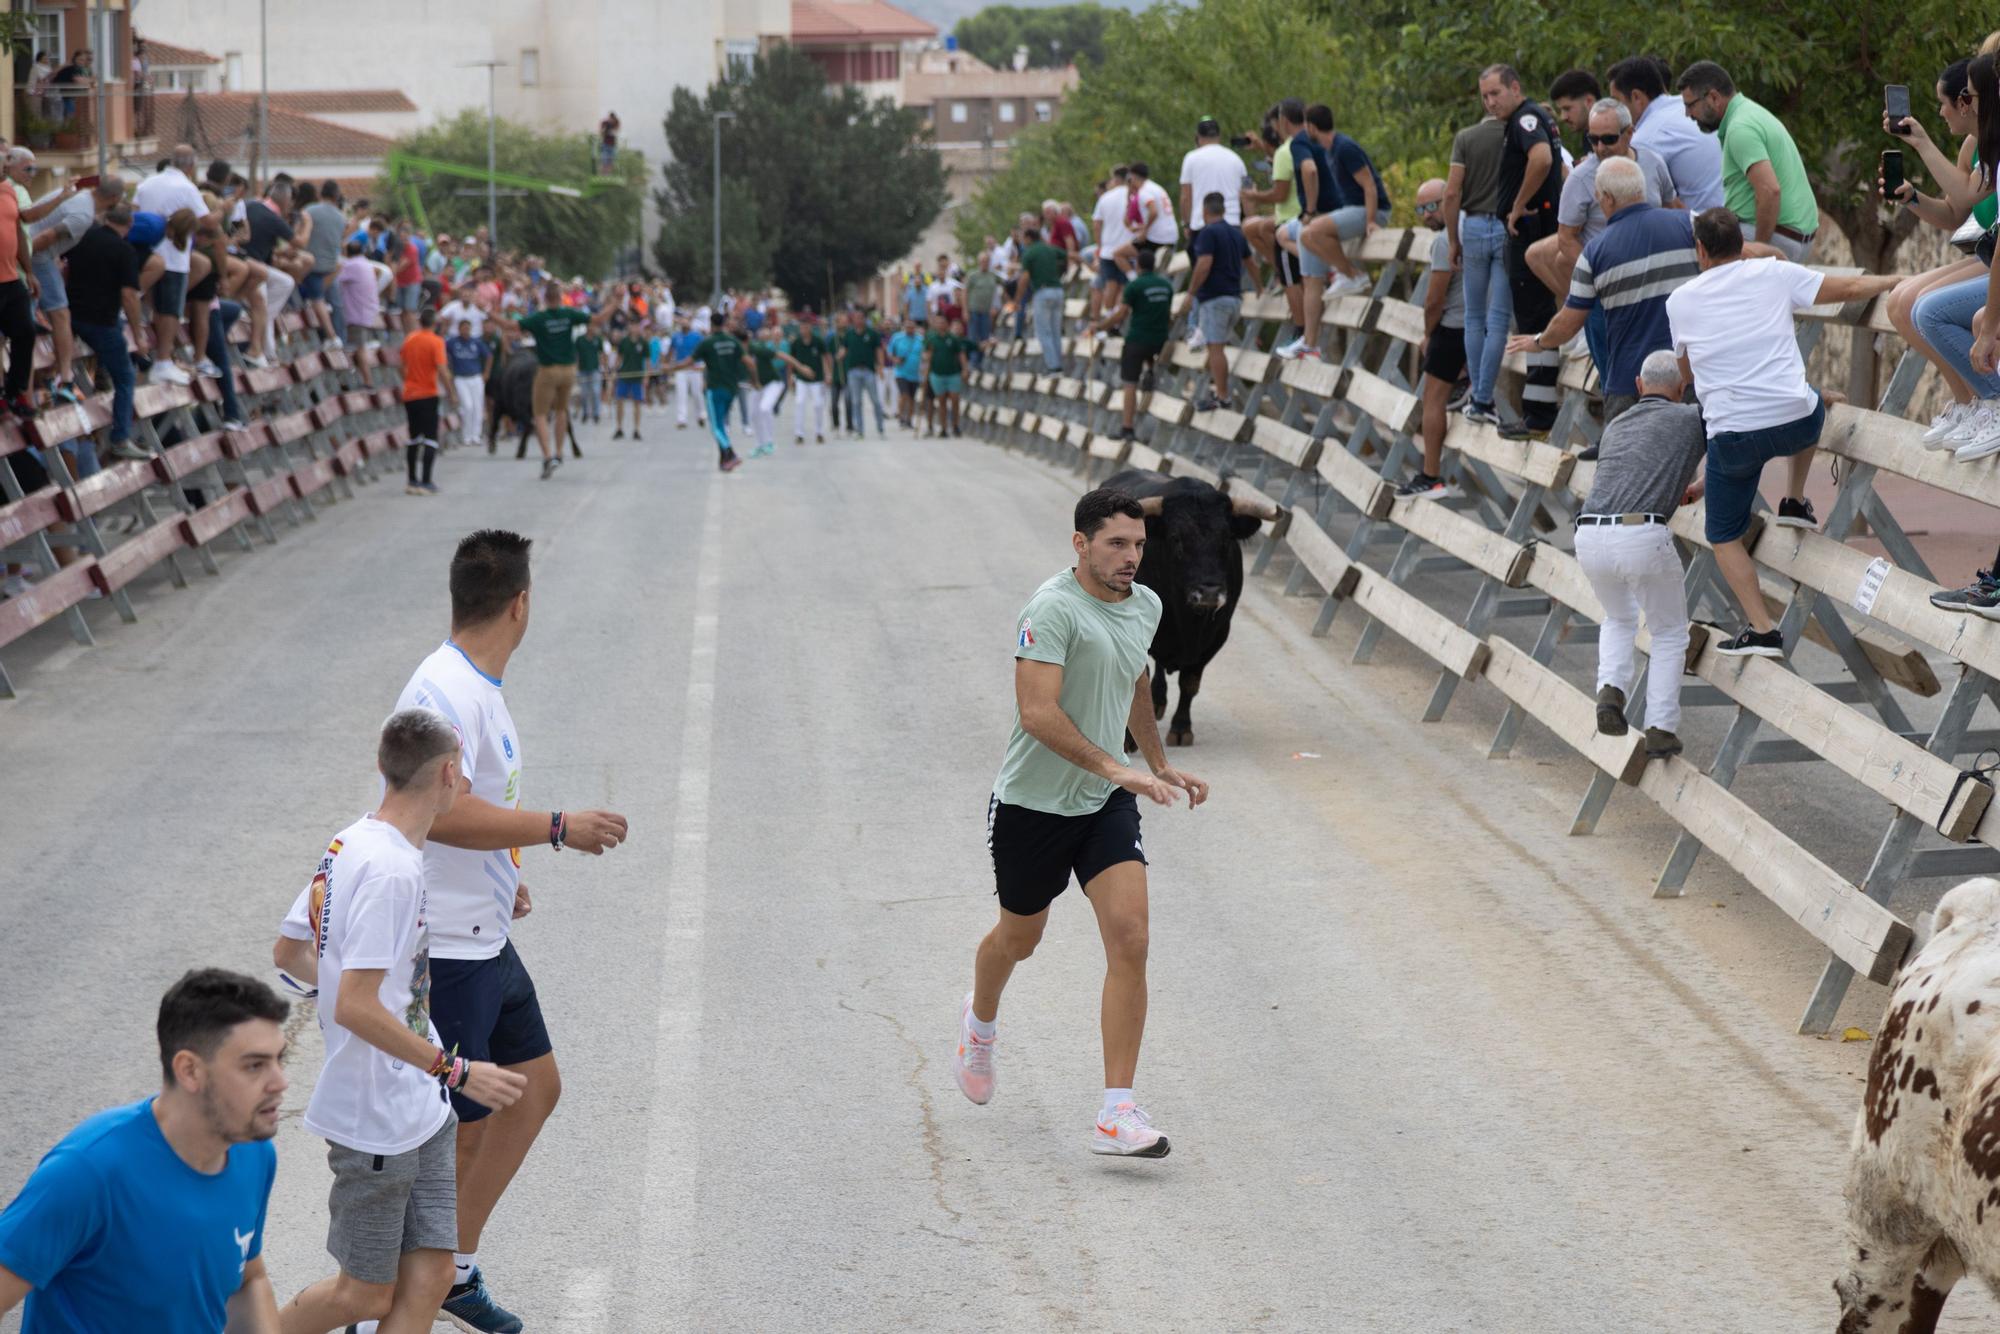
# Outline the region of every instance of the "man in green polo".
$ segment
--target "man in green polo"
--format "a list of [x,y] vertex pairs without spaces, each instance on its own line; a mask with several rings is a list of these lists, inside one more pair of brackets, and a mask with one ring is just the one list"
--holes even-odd
[[1729,74],[1715,61],[1696,61],[1683,72],[1678,85],[1687,114],[1704,132],[1716,134],[1721,142],[1725,205],[1741,219],[1746,239],[1772,246],[1793,262],[1806,263],[1818,229],[1819,210],[1799,152],[1788,130],[1770,111],[1737,90]]
[[798,368],[794,370],[796,397],[794,420],[795,444],[804,445],[808,411],[812,414],[817,444],[825,444],[827,382],[832,376],[832,349],[830,343],[819,331],[815,317],[808,311],[800,319],[787,350]]
[[953,321],[947,325],[940,319],[924,338],[922,377],[931,391],[926,405],[925,435],[937,434],[955,437],[961,435],[959,414],[963,382],[963,359],[969,346],[963,321]]
[[543,308],[514,321],[498,315],[490,316],[488,321],[515,335],[532,338],[538,366],[532,392],[532,424],[543,458],[542,477],[547,480],[562,463],[560,442],[570,438],[569,403],[577,383],[579,338],[594,335],[599,320],[608,317],[608,311],[594,318],[581,309],[565,306],[562,285],[552,282],[543,289]]
[[1121,438],[1135,439],[1136,401],[1142,382],[1150,389],[1153,364],[1169,339],[1175,293],[1171,283],[1155,271],[1155,252],[1144,249],[1137,254],[1138,275],[1122,289],[1120,302],[1091,328],[1097,334],[1129,318],[1121,350],[1122,412]]
[[857,440],[863,438],[864,416],[862,409],[864,397],[873,404],[878,435],[886,436],[885,419],[877,379],[883,341],[880,334],[868,325],[864,313],[859,310],[849,310],[846,327],[840,333],[837,354],[841,371],[844,376],[848,425]]
[[1067,251],[1047,243],[1039,229],[1030,227],[1025,234],[1028,244],[1021,257],[1021,264],[1032,293],[1030,301],[1035,333],[1043,355],[1045,369],[1053,375],[1062,371],[1061,338],[1063,299],[1062,281],[1068,264]]
[[747,378],[753,390],[759,387],[756,367],[742,334],[740,317],[733,312],[727,316],[722,328],[703,337],[685,358],[676,361],[666,368],[669,372],[687,368],[700,361],[704,371],[709,425],[719,450],[718,466],[721,471],[733,472],[743,461],[734,451],[729,437],[728,418],[736,400],[739,385]]

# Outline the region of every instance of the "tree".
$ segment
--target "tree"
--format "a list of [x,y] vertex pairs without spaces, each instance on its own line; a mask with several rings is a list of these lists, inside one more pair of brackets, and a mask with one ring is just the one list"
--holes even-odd
[[[1135,15],[1113,14],[1102,65],[1083,71],[1081,82],[1052,123],[1028,127],[1017,141],[1010,164],[961,208],[955,231],[963,251],[975,254],[984,235],[1003,235],[1021,210],[1047,198],[1067,199],[1087,214],[1093,199],[1092,185],[1117,164],[1143,160],[1173,194],[1181,155],[1193,146],[1194,125],[1204,116],[1215,115],[1227,135],[1254,131],[1279,90],[1311,90],[1345,67],[1333,28],[1286,0],[1209,0],[1197,8],[1158,6]],[[1246,160],[1263,156],[1260,145],[1246,154]]]
[[1029,68],[1060,68],[1073,64],[1086,67],[1098,65],[1104,59],[1107,31],[1118,14],[1096,3],[1087,2],[1048,8],[1027,8],[1009,5],[990,6],[958,22],[952,30],[961,47],[996,69],[1011,69],[1017,49],[1025,48]]
[[[625,187],[582,199],[539,193],[511,195],[501,189],[495,210],[503,246],[544,257],[553,272],[598,277],[611,272],[619,252],[639,242],[644,160],[636,152],[620,151],[615,174]],[[584,135],[546,133],[502,119],[495,124],[495,162],[500,170],[581,189],[595,177],[594,140]],[[398,138],[396,148],[417,155],[484,169],[487,161],[487,121],[484,112],[467,109],[454,118]],[[467,234],[487,224],[487,200],[484,188],[464,179],[440,178],[419,186],[425,210],[434,229],[447,234]],[[384,208],[401,207],[385,178],[373,190]]]
[[720,110],[735,114],[721,125],[725,286],[760,286],[773,281],[795,305],[826,309],[840,290],[905,255],[946,201],[944,168],[918,112],[865,98],[852,86],[829,87],[818,64],[797,49],[781,46],[756,58],[746,78],[712,85],[702,97],[677,88],[664,124],[670,155],[656,199],[664,222],[654,254],[672,278],[701,292],[712,288],[713,115]]

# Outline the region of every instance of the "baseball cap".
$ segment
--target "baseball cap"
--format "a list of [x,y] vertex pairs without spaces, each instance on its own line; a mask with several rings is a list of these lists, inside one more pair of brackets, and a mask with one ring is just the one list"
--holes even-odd
[[1220,127],[1218,121],[1212,116],[1205,115],[1199,121],[1196,127],[1197,136],[1220,136]]

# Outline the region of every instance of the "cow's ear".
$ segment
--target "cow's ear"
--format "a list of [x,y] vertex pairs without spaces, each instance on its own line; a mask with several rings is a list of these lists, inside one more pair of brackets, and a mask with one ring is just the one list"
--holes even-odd
[[1231,515],[1230,522],[1232,534],[1239,542],[1247,540],[1258,532],[1263,522],[1254,515]]

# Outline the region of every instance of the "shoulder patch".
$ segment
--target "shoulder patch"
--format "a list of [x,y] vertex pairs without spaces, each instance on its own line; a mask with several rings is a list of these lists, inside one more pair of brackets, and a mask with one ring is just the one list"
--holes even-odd
[[1532,114],[1522,115],[1519,121],[1520,126],[1525,132],[1534,133],[1539,127],[1538,118]]
[[1024,649],[1033,647],[1035,643],[1032,627],[1031,618],[1024,617],[1020,624],[1017,641],[1018,647]]

